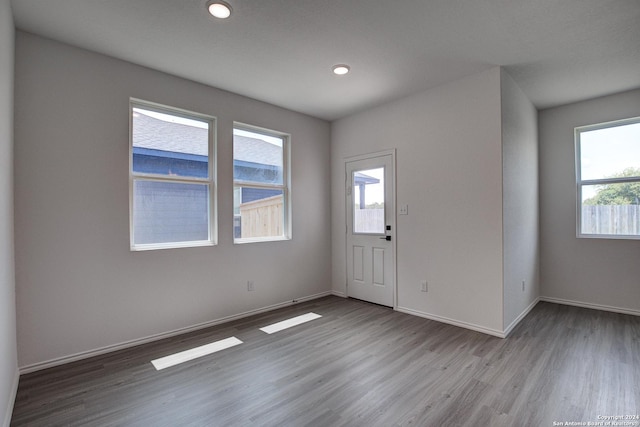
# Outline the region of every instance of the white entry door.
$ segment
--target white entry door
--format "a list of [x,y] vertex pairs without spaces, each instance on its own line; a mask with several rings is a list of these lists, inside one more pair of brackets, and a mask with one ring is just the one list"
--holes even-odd
[[394,202],[395,180],[395,157],[393,151],[353,159],[349,159],[345,162],[346,168],[347,244],[346,250],[347,260],[347,296],[391,307],[394,307],[395,285],[395,209]]

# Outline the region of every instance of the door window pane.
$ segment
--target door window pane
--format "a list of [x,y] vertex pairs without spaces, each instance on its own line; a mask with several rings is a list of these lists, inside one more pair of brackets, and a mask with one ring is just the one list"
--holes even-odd
[[353,210],[354,214],[353,223],[353,229],[354,233],[385,234],[384,175],[384,168],[376,168],[367,170],[357,171],[353,173],[352,185],[353,191]]

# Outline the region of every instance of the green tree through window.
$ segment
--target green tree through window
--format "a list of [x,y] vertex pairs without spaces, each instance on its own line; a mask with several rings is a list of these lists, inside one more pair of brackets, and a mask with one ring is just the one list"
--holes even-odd
[[[596,186],[596,195],[583,201],[583,205],[640,205],[640,182],[625,182],[614,184],[604,184]],[[630,168],[625,169],[621,172],[606,178],[615,178],[640,177],[640,168]]]

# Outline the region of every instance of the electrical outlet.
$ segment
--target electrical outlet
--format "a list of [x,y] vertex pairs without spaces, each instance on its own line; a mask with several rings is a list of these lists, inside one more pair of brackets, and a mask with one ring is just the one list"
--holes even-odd
[[426,280],[422,280],[424,281],[421,281],[421,292],[428,292],[428,282]]
[[247,281],[247,291],[254,291],[255,289],[254,282],[252,281]]

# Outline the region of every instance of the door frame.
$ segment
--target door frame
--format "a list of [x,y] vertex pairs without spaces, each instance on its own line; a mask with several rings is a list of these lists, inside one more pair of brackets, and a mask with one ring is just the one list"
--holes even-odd
[[344,244],[345,252],[345,291],[346,297],[349,297],[348,278],[348,265],[347,258],[348,244],[349,220],[347,198],[350,198],[347,189],[350,184],[350,177],[347,171],[347,165],[351,162],[372,159],[391,155],[391,193],[390,198],[393,202],[394,209],[389,215],[389,225],[391,225],[392,234],[391,248],[392,252],[391,257],[393,271],[392,275],[393,310],[397,310],[397,239],[398,235],[397,224],[396,175],[396,148],[386,150],[347,157],[343,158],[344,184],[343,188],[345,205],[344,204],[345,226]]

